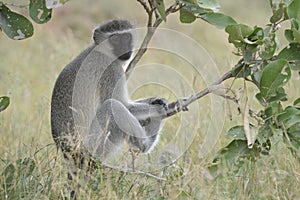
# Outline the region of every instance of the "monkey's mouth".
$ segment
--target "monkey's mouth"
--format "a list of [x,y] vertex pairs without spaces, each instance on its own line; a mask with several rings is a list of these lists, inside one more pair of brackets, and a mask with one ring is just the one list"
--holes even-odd
[[128,52],[124,54],[119,57],[120,60],[127,60],[131,57],[132,51]]

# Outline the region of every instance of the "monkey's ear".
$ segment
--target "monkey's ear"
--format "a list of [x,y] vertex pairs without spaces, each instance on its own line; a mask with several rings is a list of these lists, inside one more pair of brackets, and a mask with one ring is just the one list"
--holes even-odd
[[95,44],[99,44],[105,40],[105,36],[103,32],[101,32],[99,28],[95,28],[97,29],[94,29],[93,39],[95,43]]

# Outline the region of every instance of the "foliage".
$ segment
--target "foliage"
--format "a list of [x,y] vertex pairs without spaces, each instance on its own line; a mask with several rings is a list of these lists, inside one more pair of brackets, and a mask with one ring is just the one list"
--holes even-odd
[[[208,168],[212,174],[217,175],[216,172],[226,164],[237,166],[239,169],[242,163],[241,160],[248,159],[255,161],[255,158],[268,154],[274,141],[280,138],[300,161],[300,115],[299,98],[294,101],[294,104],[284,107],[282,103],[288,101],[288,95],[285,91],[284,87],[290,81],[292,73],[299,73],[300,69],[300,9],[300,1],[295,0],[291,1],[270,2],[273,13],[269,20],[270,23],[263,27],[256,26],[252,27],[245,24],[239,23],[230,17],[223,14],[214,12],[217,5],[207,8],[204,1],[192,1],[188,0],[179,2],[186,4],[181,10],[180,18],[181,22],[188,23],[192,23],[196,18],[200,18],[217,27],[225,28],[225,30],[228,34],[228,42],[234,45],[236,49],[235,55],[242,57],[242,64],[239,69],[233,72],[234,78],[244,78],[244,91],[248,91],[246,82],[250,82],[256,86],[257,90],[256,98],[263,108],[254,116],[256,120],[255,124],[245,123],[245,118],[251,117],[251,115],[244,115],[243,125],[233,127],[226,133],[232,137],[233,141],[221,150],[220,150],[211,164]],[[280,24],[285,21],[290,21],[290,28],[285,30],[285,37],[289,44],[278,52],[278,42],[277,33]],[[247,147],[247,134],[254,136],[255,145]],[[242,102],[240,107],[246,107],[247,102]],[[251,111],[249,108],[243,112],[249,113]]]
[[[8,8],[4,2],[0,1],[0,32],[2,31],[10,38],[14,40],[22,40],[28,38],[32,36],[34,32],[34,28],[30,20],[24,16],[13,11]],[[64,0],[48,0],[46,3],[46,0],[30,0],[29,7],[29,14],[32,20],[38,24],[42,24],[48,22],[51,18],[52,8],[60,6],[66,1]],[[4,110],[9,104],[9,98],[5,96],[0,98],[0,112]],[[28,7],[26,6],[18,6],[21,7]]]
[[[0,31],[2,30],[8,37],[14,40],[20,40],[28,38],[32,36],[34,31],[33,25],[32,25],[31,21],[24,16],[13,11],[8,8],[5,3],[0,1]],[[37,23],[40,24],[46,23],[50,20],[52,12],[52,8],[57,7],[63,4],[66,0],[53,0],[49,1],[43,0],[30,0],[29,7],[29,14],[32,20]],[[19,6],[22,7],[28,7],[26,6]]]
[[1,98],[0,96],[0,112],[4,110],[9,106],[10,102],[10,98],[6,96],[2,96]]

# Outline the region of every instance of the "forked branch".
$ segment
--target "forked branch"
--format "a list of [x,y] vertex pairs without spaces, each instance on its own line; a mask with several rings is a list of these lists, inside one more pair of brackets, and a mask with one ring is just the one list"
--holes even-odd
[[[163,21],[161,17],[156,18],[156,19],[153,24],[152,20],[153,14],[153,13],[156,9],[154,3],[153,5],[153,1],[149,0],[148,2],[149,6],[145,1],[141,0],[137,0],[144,8],[146,10],[148,17],[147,28],[147,32],[141,45],[138,51],[135,56],[129,64],[126,70],[126,77],[128,78],[132,72],[134,68],[139,61],[147,50],[147,47],[157,28],[162,22]],[[169,7],[166,11],[166,16],[167,16],[172,13],[177,12],[182,6],[181,4],[175,3]]]

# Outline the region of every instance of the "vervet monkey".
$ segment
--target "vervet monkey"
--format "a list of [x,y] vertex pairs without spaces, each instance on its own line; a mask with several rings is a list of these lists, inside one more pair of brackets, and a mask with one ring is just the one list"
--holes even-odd
[[145,153],[149,152],[155,145],[158,140],[163,117],[166,113],[167,107],[167,100],[155,97],[131,101],[128,94],[126,78],[124,71],[122,67],[131,58],[135,40],[133,31],[134,27],[129,21],[116,19],[102,24],[94,30],[93,39],[93,44],[81,53],[69,64],[65,67],[58,77],[55,84],[52,96],[51,107],[51,122],[52,134],[57,146],[61,148],[66,158],[72,157],[79,168],[84,160],[83,146],[93,156],[99,157],[101,161],[112,155],[126,141],[133,150]]

